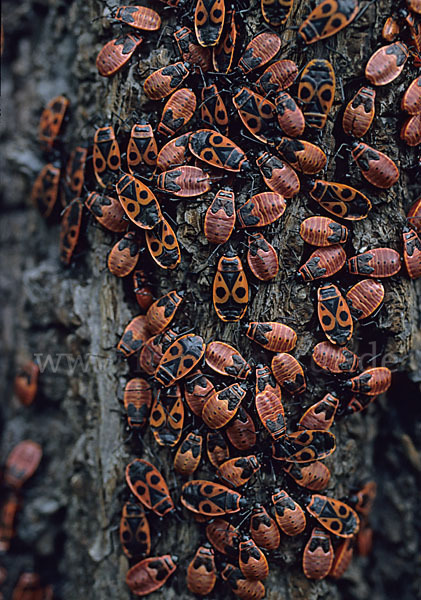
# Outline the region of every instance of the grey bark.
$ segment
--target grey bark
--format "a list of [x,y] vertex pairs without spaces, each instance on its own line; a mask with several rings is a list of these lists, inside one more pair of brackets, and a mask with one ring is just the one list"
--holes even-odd
[[[48,99],[62,92],[71,99],[72,113],[65,140],[68,147],[92,139],[94,125],[104,125],[116,112],[122,119],[151,108],[145,102],[139,72],[160,67],[176,58],[167,34],[156,48],[158,35],[145,35],[144,45],[128,67],[108,81],[97,75],[95,56],[114,31],[106,20],[92,21],[103,12],[103,3],[95,1],[27,0],[3,3],[5,42],[2,79],[2,222],[0,240],[2,307],[1,381],[2,395],[2,460],[19,440],[29,438],[41,442],[45,456],[37,474],[26,486],[11,553],[1,558],[9,573],[4,592],[7,599],[21,569],[35,569],[55,585],[55,597],[70,600],[81,598],[125,600],[131,597],[124,581],[129,563],[119,548],[117,528],[125,495],[124,467],[140,450],[128,436],[120,398],[129,373],[127,364],[116,357],[114,348],[126,324],[139,311],[130,289],[106,270],[106,256],[116,238],[88,219],[84,224],[82,248],[69,270],[60,266],[58,258],[58,224],[45,223],[28,201],[32,182],[44,162],[36,140],[40,111]],[[311,582],[302,575],[301,554],[308,535],[283,539],[266,583],[267,599],[412,600],[420,590],[418,563],[419,545],[418,494],[421,465],[420,453],[421,431],[418,413],[421,354],[419,301],[421,289],[403,273],[386,282],[386,303],[373,326],[358,329],[353,344],[355,351],[387,354],[387,365],[395,371],[393,387],[364,413],[339,420],[333,430],[337,438],[337,450],[326,462],[333,474],[327,493],[340,499],[366,479],[376,479],[380,491],[370,520],[374,529],[374,549],[370,558],[356,558],[341,582]],[[292,278],[305,252],[298,230],[301,220],[317,211],[303,192],[291,201],[281,222],[269,228],[268,238],[279,251],[281,273],[272,284],[258,286],[247,313],[257,320],[284,319],[297,330],[298,344],[294,353],[309,372],[310,389],[300,402],[284,402],[291,428],[303,410],[325,394],[326,380],[311,369],[311,351],[317,339],[312,288]],[[417,153],[398,141],[400,97],[416,71],[410,64],[397,82],[378,91],[376,121],[366,140],[389,155],[401,168],[401,180],[390,191],[369,194],[375,204],[369,218],[354,225],[352,241],[355,252],[365,247],[388,245],[401,251],[399,215],[404,215],[420,189],[412,168]],[[202,231],[203,217],[212,195],[197,204],[180,203],[175,213],[183,256],[180,268],[172,273],[156,270],[153,275],[158,297],[171,289],[188,288],[196,301],[187,303],[178,322],[199,332],[208,341],[219,338],[236,345],[246,358],[263,356],[240,335],[238,325],[219,322],[210,303],[215,260],[206,265],[210,250]],[[389,0],[372,3],[363,17],[325,44],[317,44],[301,56],[293,45],[290,54],[302,66],[313,57],[330,58],[349,100],[352,80],[363,77],[363,68],[370,54],[380,45],[381,26],[395,5]],[[154,598],[192,598],[185,586],[185,570],[199,541],[203,541],[202,529],[186,514],[184,522],[152,519],[154,555],[168,552],[179,555],[178,572]],[[40,376],[40,394],[32,408],[23,408],[13,396],[13,376],[19,364],[38,355],[42,363],[49,355],[58,367],[47,366]],[[146,458],[156,459],[177,500],[180,481],[172,471],[172,452],[157,447],[149,433],[145,435]],[[332,155],[341,133],[335,121],[343,103],[339,84],[334,107],[321,143]],[[348,170],[350,185],[366,190],[357,168],[340,160],[329,167],[328,178],[340,181]],[[305,2],[296,2],[291,22],[299,23],[308,9]],[[174,13],[153,2],[168,24],[175,25]],[[269,474],[254,484],[257,495],[261,486],[274,486]],[[227,597],[226,587],[218,587],[212,598]],[[259,29],[254,11],[249,14],[253,30]],[[213,477],[205,465],[198,475]],[[287,31],[284,40],[292,39],[296,33]]]

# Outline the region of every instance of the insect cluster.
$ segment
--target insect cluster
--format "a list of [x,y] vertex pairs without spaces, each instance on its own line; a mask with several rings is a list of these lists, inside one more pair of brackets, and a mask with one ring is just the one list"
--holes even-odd
[[[9,553],[12,542],[16,536],[16,522],[20,511],[25,502],[25,495],[24,486],[37,470],[42,459],[43,452],[40,444],[32,440],[23,440],[13,447],[2,466],[0,520],[0,554],[5,556]],[[25,598],[32,600],[53,600],[53,589],[52,585],[44,583],[38,573],[33,570],[29,570],[29,566],[21,573],[13,588],[12,600],[21,600]],[[20,405],[25,408],[33,404],[37,395],[38,387],[39,368],[35,362],[28,361],[17,371],[14,382],[14,393]],[[3,585],[8,578],[8,570],[1,560],[0,569],[0,585]]]
[[[11,451],[5,461],[1,485],[2,489],[2,500],[0,514],[0,553],[7,553],[10,548],[11,542],[15,535],[15,523],[17,514],[24,500],[22,489],[27,480],[31,478],[37,469],[42,457],[42,450],[39,444],[31,440],[24,440],[17,444]],[[31,571],[26,571],[21,573],[13,591],[13,600],[18,600],[22,598],[36,598],[40,600],[51,600],[53,596],[53,590],[51,585],[43,585],[38,574]],[[16,378],[16,392],[23,405],[27,405],[32,401],[30,397],[36,392],[37,368],[34,363],[28,363]],[[8,576],[7,569],[0,566],[0,584],[4,583]]]
[[[108,256],[107,267],[115,277],[132,277],[134,295],[142,313],[130,320],[117,345],[118,355],[128,360],[132,373],[123,393],[128,426],[141,440],[148,425],[158,447],[174,448],[173,469],[186,482],[172,492],[154,461],[135,457],[126,467],[126,481],[131,494],[123,506],[120,524],[121,548],[132,564],[125,581],[134,595],[144,596],[162,587],[177,567],[185,569],[188,590],[202,596],[210,594],[219,579],[226,583],[235,595],[245,600],[264,598],[264,580],[283,536],[309,535],[302,552],[302,569],[308,579],[340,578],[351,561],[355,543],[361,555],[369,553],[371,531],[367,520],[377,487],[370,481],[344,501],[321,494],[329,485],[330,471],[323,461],[335,451],[337,440],[330,430],[336,419],[363,410],[391,385],[391,372],[386,366],[366,368],[351,348],[359,322],[367,322],[380,308],[386,295],[382,280],[400,272],[402,257],[394,248],[379,247],[351,256],[353,223],[369,218],[374,198],[397,183],[401,173],[389,156],[361,140],[374,122],[376,90],[398,78],[408,62],[420,62],[420,3],[409,1],[384,25],[383,36],[388,43],[373,54],[365,67],[366,84],[343,106],[341,127],[347,153],[369,185],[371,198],[347,183],[328,180],[324,131],[335,96],[337,76],[330,61],[318,57],[300,65],[286,56],[336,34],[364,11],[357,0],[322,0],[299,26],[296,45],[286,44],[274,29],[287,24],[294,7],[293,0],[261,1],[260,19],[269,26],[247,40],[247,13],[257,7],[243,6],[239,0],[226,7],[223,0],[198,0],[192,11],[180,1],[167,1],[180,18],[173,33],[179,59],[147,75],[141,86],[151,108],[149,122],[133,116],[130,132],[124,130],[130,119],[114,127],[107,123],[96,130],[91,147],[77,146],[67,155],[60,138],[69,101],[61,95],[50,102],[42,114],[39,138],[50,160],[34,182],[32,198],[45,218],[50,218],[60,197],[61,209],[60,260],[70,266],[86,209],[103,228],[119,236]],[[334,389],[305,408],[297,423],[288,419],[289,408],[310,388],[311,375],[292,353],[299,337],[289,322],[245,319],[252,293],[249,278],[257,287],[273,280],[280,273],[278,252],[263,228],[281,224],[291,202],[301,191],[309,195],[320,212],[301,221],[298,234],[313,251],[296,272],[300,283],[316,283],[316,311],[323,339],[312,350],[312,364]],[[175,324],[189,295],[188,272],[184,289],[173,289],[157,298],[144,264],[146,249],[154,265],[171,272],[181,264],[182,254],[171,213],[174,202],[211,200],[202,225],[207,242],[221,247],[212,285],[212,306],[221,323],[240,323],[253,351],[263,347],[261,364],[251,363],[232,344],[204,338]],[[96,63],[100,77],[112,77],[133,58],[142,41],[138,31],[156,32],[162,24],[157,11],[143,6],[120,6],[108,15],[130,29],[101,48]],[[171,520],[184,508],[203,528],[203,542],[188,565],[179,565],[171,554],[153,556],[150,515]],[[403,220],[401,251],[409,278],[421,276],[421,201],[417,199]],[[407,88],[400,108],[409,115],[399,135],[409,147],[420,144],[421,82],[419,75]],[[252,485],[257,477],[266,484],[257,493]],[[361,278],[349,288],[349,275]],[[202,478],[191,479],[202,468]],[[67,163],[61,178],[63,156]],[[242,246],[247,248],[245,267]]]

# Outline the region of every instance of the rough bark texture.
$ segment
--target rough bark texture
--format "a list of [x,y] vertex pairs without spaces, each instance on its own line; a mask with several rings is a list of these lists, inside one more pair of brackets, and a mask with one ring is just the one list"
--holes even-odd
[[[124,467],[142,449],[128,435],[120,399],[129,371],[127,363],[117,358],[114,347],[129,319],[140,312],[128,285],[112,276],[106,268],[106,255],[117,237],[98,227],[91,217],[84,219],[81,248],[69,270],[58,264],[58,223],[46,223],[28,201],[32,182],[44,163],[36,138],[39,115],[45,102],[62,92],[71,100],[71,124],[65,135],[67,149],[92,138],[94,127],[128,116],[156,110],[158,105],[145,103],[140,72],[165,65],[175,59],[169,29],[157,46],[158,34],[145,34],[145,42],[127,69],[108,80],[98,77],[94,57],[115,30],[104,20],[92,20],[103,13],[102,1],[27,0],[3,3],[5,38],[2,80],[2,225],[0,230],[2,338],[0,376],[2,392],[2,460],[18,441],[29,438],[41,442],[45,455],[38,473],[26,486],[11,551],[0,559],[8,571],[4,597],[8,599],[20,571],[34,569],[55,586],[55,597],[67,600],[80,598],[126,600],[131,596],[123,581],[129,564],[119,548],[118,529],[121,507],[126,496]],[[301,554],[309,534],[284,539],[271,562],[266,586],[268,599],[347,600],[413,599],[421,587],[416,557],[419,553],[419,499],[421,427],[417,417],[421,376],[420,289],[403,273],[385,282],[387,303],[371,325],[357,329],[352,348],[366,356],[382,353],[372,364],[385,364],[395,371],[392,389],[362,414],[340,419],[334,426],[338,449],[326,462],[333,474],[327,493],[340,499],[367,479],[376,479],[380,491],[370,520],[374,529],[374,548],[370,558],[356,558],[341,582],[307,580],[302,573]],[[337,385],[312,368],[311,349],[321,338],[317,331],[313,288],[295,281],[293,274],[309,253],[298,234],[300,220],[318,211],[303,192],[290,201],[282,221],[270,227],[268,236],[279,252],[281,272],[273,283],[257,286],[247,314],[255,320],[284,320],[298,331],[298,343],[294,355],[305,365],[310,389],[298,402],[284,398],[291,429],[305,408]],[[368,193],[374,205],[369,218],[354,225],[351,250],[387,245],[401,251],[401,219],[420,191],[413,165],[417,153],[399,142],[400,98],[416,70],[409,64],[395,83],[378,90],[375,123],[365,140],[386,153],[401,167],[401,181],[386,193],[369,189],[349,159],[331,161],[327,178],[343,181],[346,173],[350,184]],[[192,327],[208,341],[220,338],[237,346],[246,358],[267,361],[267,356],[244,338],[237,324],[225,325],[217,319],[210,301],[215,259],[206,264],[210,252],[201,225],[211,194],[203,202],[173,204],[183,261],[175,272],[154,271],[153,276],[157,297],[174,288],[192,291],[178,320],[179,326]],[[313,57],[331,58],[339,81],[334,106],[321,142],[332,155],[342,142],[337,116],[343,106],[342,87],[347,101],[363,80],[363,68],[370,54],[380,45],[381,26],[396,4],[389,0],[372,3],[363,17],[326,43],[316,44],[301,55],[293,44],[287,52],[302,66]],[[152,519],[153,554],[170,553],[179,556],[179,569],[167,585],[150,598],[191,598],[185,587],[185,569],[204,533],[186,513],[184,521]],[[40,391],[35,405],[25,409],[13,397],[13,378],[18,364],[38,356],[45,368],[40,377]],[[143,443],[145,457],[157,462],[177,500],[181,483],[172,470],[172,452],[157,447],[148,432]],[[249,497],[259,498],[276,485],[270,472],[255,481]],[[305,2],[297,0],[290,23],[300,23],[308,9]],[[174,13],[156,2],[165,24],[175,25]],[[262,29],[255,9],[248,16],[253,31]],[[218,584],[212,598],[228,597],[226,588]],[[213,477],[208,467],[202,467],[198,475]],[[341,277],[341,284],[346,288],[352,278]],[[288,30],[285,40],[296,34]]]

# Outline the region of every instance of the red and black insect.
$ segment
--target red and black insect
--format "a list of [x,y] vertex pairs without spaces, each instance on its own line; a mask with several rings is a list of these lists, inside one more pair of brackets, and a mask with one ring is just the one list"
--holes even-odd
[[344,373],[353,373],[357,371],[359,364],[359,360],[358,356],[346,348],[340,347],[327,341],[318,343],[314,348],[312,355],[314,362],[321,368],[331,373],[337,374]]
[[191,134],[189,138],[189,149],[194,156],[203,161],[213,166],[226,170],[235,172],[244,171],[248,171],[250,167],[247,157],[243,150],[226,137],[219,133],[209,129],[201,129]]
[[213,466],[217,468],[230,457],[228,445],[224,437],[220,431],[212,431],[207,433],[207,454],[209,461]]
[[125,409],[127,417],[128,425],[135,430],[140,430],[146,425],[152,403],[152,390],[151,386],[146,379],[138,377],[129,380],[125,387],[123,399]]
[[152,335],[162,332],[169,324],[175,315],[177,309],[182,301],[184,296],[184,292],[177,292],[176,290],[172,290],[163,296],[157,299],[150,307],[147,312],[146,317],[148,325],[148,328]]
[[49,163],[42,168],[33,185],[31,193],[31,202],[36,206],[40,213],[44,218],[48,218],[51,214],[56,204],[59,191],[60,169],[57,163]]
[[120,6],[114,11],[112,11],[112,17],[124,24],[139,30],[150,31],[155,31],[159,29],[161,25],[161,19],[158,13],[153,9],[143,6]]
[[127,231],[128,222],[123,208],[117,198],[96,193],[97,192],[91,192],[85,200],[84,204],[102,226],[109,230],[117,233]]
[[353,536],[358,532],[359,526],[359,519],[357,514],[353,509],[343,502],[329,497],[318,494],[314,494],[306,508],[310,515],[320,522],[328,531],[340,537],[348,538]]
[[164,353],[171,344],[177,339],[178,335],[172,329],[168,329],[163,332],[152,337],[146,340],[139,353],[139,366],[141,370],[150,375],[154,374]]
[[393,161],[383,153],[371,147],[363,142],[354,142],[352,145],[352,156],[360,169],[365,179],[375,186],[383,189],[387,189],[394,185],[399,180],[399,170]]
[[276,250],[265,238],[260,232],[248,234],[248,244],[247,261],[250,269],[255,277],[262,281],[268,281],[274,278],[278,274],[279,268],[279,262]]
[[316,174],[326,166],[327,160],[326,154],[317,146],[309,142],[301,140],[283,137],[276,146],[276,149],[287,162],[296,170],[305,174],[312,175]]
[[104,188],[110,187],[115,181],[116,176],[120,173],[121,165],[121,159],[119,146],[112,126],[106,126],[100,128],[95,132],[93,144],[93,166],[96,179],[99,185]]
[[375,278],[389,277],[395,275],[401,269],[401,259],[399,253],[392,249],[388,248],[376,248],[368,251],[348,259],[348,269],[350,273],[362,275]]
[[267,186],[274,192],[286,198],[291,198],[300,192],[300,181],[294,170],[287,164],[283,162],[276,156],[272,155],[267,152],[261,152],[258,156],[256,163],[260,170],[263,178]]
[[139,306],[145,311],[149,308],[149,306],[153,303],[154,297],[150,281],[142,269],[136,269],[133,273],[133,290],[135,294],[136,300]]
[[216,84],[211,84],[202,88],[201,95],[201,104],[200,108],[202,121],[207,124],[215,126],[219,131],[225,134],[228,132],[228,125],[229,121],[226,107],[223,101]]
[[351,496],[349,500],[355,510],[360,514],[366,517],[370,514],[374,502],[377,494],[377,485],[375,481],[368,481],[360,490]]
[[317,293],[318,303],[318,318],[321,326],[326,336],[331,343],[340,345],[344,345],[351,339],[353,332],[353,322],[349,308],[339,289],[333,284],[324,284],[319,288]]
[[224,567],[220,574],[222,579],[227,583],[235,595],[245,600],[261,600],[265,595],[265,588],[263,584],[260,580],[254,580],[246,578],[243,574],[241,570],[233,565],[228,563]]
[[306,463],[324,459],[335,451],[336,445],[335,436],[331,433],[325,430],[303,430],[289,434],[285,434],[276,440],[272,445],[273,449],[272,457],[276,460],[298,463]]
[[279,36],[271,32],[265,32],[256,36],[250,41],[238,63],[238,66],[241,70],[246,75],[251,71],[262,66],[274,58],[281,48],[281,40]]
[[359,7],[358,0],[324,0],[314,8],[309,15],[300,26],[298,33],[302,40],[307,44],[311,44],[331,36],[335,34],[352,22],[358,13]]
[[200,462],[202,453],[203,437],[196,432],[190,432],[181,443],[174,457],[174,469],[181,475],[185,477],[193,474],[198,467]]
[[137,236],[134,232],[127,232],[125,236],[114,245],[108,256],[107,263],[109,271],[114,275],[118,277],[124,277],[131,273],[137,264],[139,254],[141,247],[141,243]]
[[298,66],[294,61],[283,59],[273,63],[268,67],[266,69],[257,81],[257,84],[265,94],[276,94],[290,87],[294,82],[298,75]]
[[147,595],[161,588],[165,583],[172,573],[176,570],[176,566],[171,555],[165,555],[146,558],[141,561],[130,568],[126,575],[126,584],[134,595],[139,596]]
[[303,112],[305,119],[307,125],[315,128],[322,129],[325,125],[334,99],[336,82],[333,67],[329,61],[322,59],[314,59],[307,64],[302,73],[298,88],[298,97],[303,105]]
[[155,374],[155,379],[162,385],[166,387],[170,386],[183,377],[193,369],[203,357],[205,350],[205,344],[203,338],[190,332],[176,339],[168,348],[161,359]]
[[165,446],[174,447],[179,441],[183,432],[183,428],[185,412],[181,394],[180,386],[176,384],[159,391],[154,401],[151,410],[149,420],[149,424],[156,442],[161,446]]
[[298,422],[298,428],[301,429],[328,430],[332,426],[339,403],[339,399],[328,393],[319,401],[308,408]]
[[348,237],[348,228],[334,221],[328,217],[316,216],[308,218],[301,222],[300,229],[300,235],[305,242],[315,246],[329,246],[346,242]]
[[417,114],[410,117],[406,120],[402,126],[400,133],[400,137],[407,145],[412,147],[417,146],[421,143],[421,112]]
[[123,277],[129,274],[134,268],[137,262],[140,250],[139,241],[133,232],[128,232],[120,241],[116,243],[109,254],[107,264],[111,273],[118,277]]
[[5,484],[17,492],[31,476],[32,477],[38,467],[42,457],[42,449],[39,444],[31,440],[24,440],[16,445],[11,451],[8,456],[5,463],[3,479]]
[[150,333],[146,316],[140,315],[131,320],[129,324],[126,327],[120,341],[117,345],[117,352],[127,358],[139,350],[147,339],[150,337]]
[[284,135],[294,138],[300,136],[304,132],[305,126],[305,117],[293,98],[286,92],[281,92],[276,95],[274,100],[275,104],[278,123]]
[[222,34],[225,17],[225,4],[224,0],[197,0],[195,8],[194,21],[195,31],[197,39],[200,45],[204,47],[209,47],[216,46]]
[[334,558],[331,569],[328,575],[334,579],[340,579],[348,568],[352,560],[353,554],[353,540],[347,538],[336,548],[334,554]]
[[193,593],[201,596],[205,596],[211,593],[216,583],[217,574],[215,562],[214,551],[207,543],[198,548],[193,559],[190,563],[187,569],[187,575],[186,580],[188,589]]
[[372,85],[379,86],[388,84],[395,80],[401,73],[409,56],[408,49],[404,43],[398,41],[389,45],[383,46],[372,55],[367,63],[365,71],[365,75]]
[[273,439],[277,439],[286,433],[286,423],[284,410],[281,398],[281,392],[276,393],[268,388],[258,392],[258,385],[256,385],[255,406],[256,410],[261,422]]
[[304,549],[303,556],[303,571],[306,577],[310,579],[320,580],[327,577],[331,569],[334,558],[334,554],[330,534],[317,527],[314,527],[310,537]]
[[67,203],[67,199],[71,200],[81,197],[85,176],[85,169],[88,153],[88,149],[82,146],[78,146],[71,151],[71,153],[67,162],[66,171],[65,189],[62,198],[62,203],[64,207]]
[[407,214],[407,220],[410,226],[419,234],[421,233],[421,197],[415,201],[411,206]]
[[119,536],[122,549],[125,555],[130,559],[136,557],[149,555],[151,550],[151,537],[149,524],[142,505],[138,503],[128,500],[123,506],[120,524]]
[[352,414],[364,411],[368,406],[376,400],[377,396],[372,396],[354,395],[349,401],[346,407],[346,414]]
[[38,387],[39,367],[35,362],[29,361],[20,367],[17,372],[14,381],[14,391],[22,405],[28,406],[32,404],[36,396]]
[[227,554],[234,555],[238,553],[238,547],[240,539],[240,535],[233,525],[221,518],[215,518],[206,527],[206,536],[209,541],[216,550],[222,554]]
[[372,206],[370,201],[367,197],[357,190],[344,184],[325,181],[318,179],[312,182],[312,187],[309,193],[312,198],[322,206],[325,210],[338,217],[348,220],[360,220],[366,218]]
[[344,382],[345,386],[350,388],[351,391],[367,395],[374,396],[381,394],[387,391],[391,385],[392,375],[391,371],[386,367],[375,367],[364,371],[359,375],[351,379]]
[[304,531],[306,524],[306,519],[305,514],[301,507],[289,496],[285,490],[276,490],[271,498],[275,513],[276,522],[283,533],[289,536],[294,536],[298,535]]
[[152,100],[160,100],[168,96],[177,88],[190,73],[190,64],[181,62],[179,62],[163,67],[155,71],[145,79],[143,86],[146,95]]
[[269,566],[265,555],[262,551],[256,544],[254,540],[249,538],[247,536],[239,543],[239,566],[243,574],[247,579],[254,580],[261,580],[266,578],[269,573]]
[[181,88],[174,92],[165,104],[160,121],[157,127],[157,131],[162,135],[169,137],[174,136],[176,132],[187,124],[193,116],[196,109],[196,96],[193,91],[187,88]]
[[65,265],[69,265],[71,261],[74,251],[78,242],[82,220],[83,209],[84,205],[80,199],[76,198],[64,209],[61,219],[60,230],[60,261]]
[[421,76],[419,76],[413,80],[406,90],[402,98],[401,105],[401,109],[405,111],[411,115],[415,115],[421,112]]
[[[401,14],[402,14],[404,21],[404,25],[408,26],[408,37],[410,43],[408,49],[411,55],[414,59],[414,66],[419,67],[420,65],[421,59],[420,55],[421,51],[421,24],[420,19],[413,14],[413,12],[417,12],[421,15],[421,6],[419,6],[417,11],[409,10],[411,11],[402,10]],[[418,2],[419,4],[419,0],[415,0]]]
[[220,319],[225,322],[234,322],[242,319],[247,309],[249,297],[249,288],[246,276],[240,259],[234,250],[231,247],[220,259],[218,265],[213,284],[213,303],[217,314]]
[[193,480],[183,484],[180,499],[181,503],[189,510],[195,513],[207,516],[216,516],[238,512],[243,507],[247,504],[247,500],[238,493],[220,484],[214,482],[203,480]]
[[402,233],[403,239],[403,257],[408,274],[411,279],[416,279],[421,277],[421,241],[416,231],[406,226],[405,226]]
[[280,534],[279,529],[275,521],[272,519],[263,505],[257,504],[253,509],[250,519],[250,526],[249,528],[250,534],[255,543],[261,548],[268,550],[275,550],[279,547],[280,541]]
[[130,136],[127,148],[127,164],[129,172],[133,175],[140,174],[145,175],[146,170],[148,176],[152,175],[156,169],[158,150],[157,145],[152,127],[148,122],[141,122],[133,125]]
[[396,16],[389,16],[386,20],[383,26],[382,31],[382,38],[386,41],[393,42],[400,33],[400,27],[398,19]]
[[233,447],[239,450],[244,451],[249,450],[255,446],[257,437],[255,425],[251,416],[241,405],[225,431],[228,438]]
[[135,459],[126,466],[126,481],[131,491],[142,503],[147,508],[151,510],[156,514],[161,517],[174,510],[174,504],[171,497],[166,483],[163,477],[156,467],[144,459]]
[[18,495],[13,491],[8,491],[2,494],[2,503],[0,513],[0,551],[5,553],[9,551],[11,543],[15,535],[15,525],[16,515],[20,507],[20,503]]
[[288,391],[291,395],[298,395],[304,392],[306,388],[306,382],[303,369],[299,362],[292,355],[285,353],[279,353],[274,356],[271,365],[273,374],[278,383]]
[[239,487],[245,485],[257,471],[261,468],[261,464],[255,455],[251,455],[247,456],[242,456],[229,459],[220,465],[218,469],[218,475],[223,481],[233,487]]
[[270,142],[277,133],[276,122],[276,108],[274,104],[262,96],[247,87],[244,86],[237,89],[232,97],[232,101],[237,110],[241,120],[250,133],[259,140],[265,143]]
[[145,236],[148,249],[154,261],[163,269],[175,269],[181,261],[181,253],[178,241],[175,233],[166,219],[162,218],[160,222],[151,230],[145,231]]
[[353,317],[358,320],[365,319],[377,311],[381,305],[383,301],[385,293],[384,287],[382,283],[368,279],[365,279],[360,281],[349,289],[345,297]]
[[219,429],[227,424],[235,415],[238,410],[241,403],[246,394],[247,389],[245,384],[234,383],[230,386],[223,389],[213,394],[204,405],[202,413],[202,419],[209,428],[214,429]]
[[52,600],[53,596],[52,586],[42,587],[39,575],[37,573],[29,572],[22,572],[13,590],[12,600],[25,600],[29,598],[36,600]]
[[139,179],[129,174],[125,174],[119,180],[116,185],[116,190],[122,206],[126,214],[134,224],[143,229],[152,229],[163,219],[159,203],[150,189]]
[[190,134],[189,132],[171,140],[164,145],[158,153],[157,162],[157,168],[163,171],[168,171],[171,167],[175,167],[180,165],[184,165],[187,160],[188,148],[188,141]]
[[129,34],[124,34],[106,43],[97,55],[96,62],[97,69],[99,74],[104,77],[111,77],[125,66],[133,54],[143,41],[143,39],[138,33],[133,33]]
[[296,346],[297,336],[293,329],[279,322],[251,322],[244,324],[246,335],[251,339],[262,346],[267,350],[274,352],[288,352]]
[[287,463],[282,466],[283,470],[289,474],[299,486],[315,491],[320,491],[324,489],[328,486],[330,478],[330,472],[327,466],[320,461],[315,461],[309,464]]
[[67,111],[69,107],[69,100],[64,96],[60,95],[50,100],[45,107],[40,117],[39,130],[38,136],[41,143],[48,150],[52,149],[62,129]]
[[196,416],[201,417],[203,406],[214,392],[215,390],[214,386],[210,379],[206,376],[198,369],[190,372],[184,379],[184,397],[190,409]]
[[235,198],[234,193],[231,188],[225,188],[218,191],[208,209],[207,210],[204,221],[204,232],[205,236],[210,243],[218,244],[222,244],[228,241],[234,228],[236,216],[235,211]]
[[[209,191],[211,186],[209,175],[199,167],[189,166],[181,166],[176,168],[171,169],[160,174],[157,179],[157,185],[158,189],[172,194],[178,197],[194,197],[199,196]],[[192,133],[189,138],[193,135]]]
[[281,389],[279,385],[273,375],[271,370],[269,366],[258,365],[256,369],[256,394],[265,391],[269,391],[280,397],[281,397]]
[[212,48],[212,59],[214,70],[221,73],[227,73],[231,71],[236,47],[238,32],[236,22],[236,13],[233,7],[233,9],[226,11],[224,27],[219,41],[217,45]]
[[363,137],[369,129],[372,123],[375,113],[375,101],[376,93],[374,89],[369,87],[362,87],[359,90],[347,105],[343,115],[342,122],[343,130],[347,135],[358,138]]
[[282,216],[286,208],[286,203],[282,194],[273,192],[263,192],[253,196],[237,210],[238,225],[240,228],[255,227],[263,227],[276,221]]
[[233,347],[228,344],[217,341],[207,344],[205,355],[206,364],[213,370],[222,375],[230,376],[239,379],[246,379],[251,372],[251,367],[239,352]]
[[272,27],[277,27],[286,23],[290,15],[293,6],[294,0],[261,0],[260,3],[262,15],[265,21]]
[[298,270],[298,276],[304,281],[311,281],[317,279],[330,277],[342,269],[346,261],[346,253],[342,246],[338,245],[333,245],[331,246],[319,248],[312,253],[309,258]]
[[195,35],[189,27],[181,27],[174,32],[174,38],[181,56],[184,62],[199,67],[204,72],[210,71],[211,66],[211,54],[209,49],[205,48],[198,44]]

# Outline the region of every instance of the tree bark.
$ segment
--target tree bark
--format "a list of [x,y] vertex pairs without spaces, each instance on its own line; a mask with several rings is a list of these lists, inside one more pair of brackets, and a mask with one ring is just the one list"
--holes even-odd
[[[122,391],[129,376],[129,364],[116,356],[115,347],[129,319],[140,313],[129,283],[115,278],[106,267],[106,257],[118,236],[98,227],[93,218],[85,215],[80,246],[69,270],[60,266],[58,255],[59,223],[44,221],[28,200],[33,180],[45,162],[37,141],[37,125],[42,108],[51,97],[64,93],[71,100],[71,118],[63,140],[68,151],[81,141],[91,143],[95,127],[113,122],[127,139],[125,120],[135,112],[155,124],[162,106],[146,101],[142,86],[146,69],[155,69],[179,59],[171,44],[171,31],[181,23],[177,13],[158,2],[150,2],[169,27],[158,43],[159,34],[144,33],[144,43],[126,68],[109,80],[99,77],[94,63],[98,51],[119,27],[94,18],[103,15],[103,3],[95,1],[24,0],[3,2],[5,42],[2,81],[2,223],[0,239],[2,306],[1,383],[4,400],[2,404],[2,461],[20,439],[34,439],[42,445],[44,456],[39,470],[25,487],[11,551],[0,558],[8,573],[4,598],[9,598],[20,571],[33,569],[54,586],[55,598],[66,600],[81,598],[124,600],[131,598],[124,579],[129,565],[119,546],[118,533],[121,507],[128,494],[124,482],[125,465],[142,451],[127,429],[122,406]],[[414,599],[420,586],[416,555],[419,548],[418,496],[421,434],[417,408],[421,381],[420,287],[403,272],[385,281],[386,303],[370,325],[357,327],[351,349],[368,360],[379,354],[370,365],[390,367],[394,372],[392,389],[373,403],[365,413],[338,418],[333,428],[338,449],[325,461],[333,474],[326,494],[345,499],[368,478],[378,483],[378,496],[370,519],[374,532],[374,549],[369,558],[356,557],[341,581],[309,581],[302,573],[301,557],[311,529],[293,539],[283,535],[280,548],[270,560],[270,574],[266,582],[266,599],[347,600]],[[368,219],[353,224],[350,250],[355,254],[364,248],[389,246],[403,253],[400,232],[405,214],[419,194],[419,180],[413,167],[418,153],[399,141],[401,95],[417,72],[410,61],[397,81],[377,90],[376,117],[366,141],[392,158],[401,170],[400,180],[391,190],[379,191],[367,185],[343,148],[343,157],[332,158],[344,140],[340,124],[343,106],[364,82],[364,67],[369,57],[381,44],[381,27],[396,5],[390,0],[371,3],[363,16],[336,36],[302,51],[294,42],[296,31],[282,32],[286,55],[302,67],[312,58],[326,58],[332,61],[338,82],[333,110],[319,142],[331,158],[326,179],[346,182],[369,195],[374,205]],[[305,367],[310,389],[296,401],[285,395],[285,408],[291,432],[304,410],[327,392],[341,389],[336,382],[315,371],[310,352],[322,338],[316,326],[314,285],[298,283],[293,275],[310,253],[298,234],[301,220],[320,211],[304,191],[290,201],[283,219],[264,230],[279,254],[280,273],[272,283],[255,286],[248,310],[248,320],[279,320],[295,328],[299,339],[294,354]],[[203,234],[203,217],[217,187],[199,202],[165,203],[165,210],[176,220],[183,262],[173,273],[157,269],[143,252],[140,262],[151,275],[157,298],[173,288],[190,292],[176,319],[180,329],[193,329],[207,341],[222,340],[235,345],[246,358],[266,362],[271,358],[242,335],[238,324],[225,324],[217,318],[212,305],[212,284],[217,260]],[[151,518],[153,555],[168,553],[178,555],[178,570],[162,590],[149,598],[192,598],[185,585],[185,571],[198,544],[204,541],[204,529],[185,512],[183,520]],[[41,366],[39,393],[33,407],[22,407],[13,396],[13,378],[19,364],[35,358]],[[143,454],[162,470],[177,504],[182,480],[172,471],[173,452],[157,446],[148,430],[143,439]],[[250,498],[268,498],[268,490],[286,483],[267,470],[247,492]],[[248,22],[247,37],[262,30],[259,5],[241,17]],[[308,13],[308,3],[296,0],[289,23],[298,25]],[[216,478],[203,460],[197,478]],[[227,589],[219,582],[210,598],[228,597]],[[234,243],[245,259],[242,232],[235,232]],[[252,154],[260,147],[238,137],[239,144]],[[339,274],[340,285],[347,289],[357,279]],[[248,188],[238,187],[236,201],[238,205],[247,198]],[[93,185],[92,173],[88,173],[88,187]],[[258,435],[258,447],[266,436]]]

